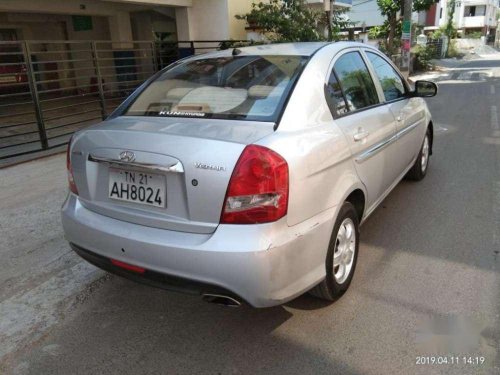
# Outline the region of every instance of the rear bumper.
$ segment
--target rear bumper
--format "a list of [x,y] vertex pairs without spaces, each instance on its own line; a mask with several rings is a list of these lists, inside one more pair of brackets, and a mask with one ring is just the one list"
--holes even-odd
[[[95,213],[82,206],[75,195],[70,193],[62,208],[62,222],[66,238],[81,256],[99,267],[132,279],[168,289],[199,294],[215,292],[238,297],[255,307],[267,307],[282,304],[301,294],[322,280],[325,275],[324,262],[336,211],[332,208],[293,227],[287,227],[286,218],[274,223],[255,225],[220,225],[213,234],[195,234],[148,227],[121,221]],[[145,268],[147,273],[140,277],[132,272],[117,269],[109,263],[110,258]]]

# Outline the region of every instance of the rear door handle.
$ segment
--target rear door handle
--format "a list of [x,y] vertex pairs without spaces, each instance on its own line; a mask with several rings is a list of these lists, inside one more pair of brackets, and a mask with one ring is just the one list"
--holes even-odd
[[358,131],[357,133],[353,135],[353,138],[355,142],[361,141],[362,140],[368,137],[369,133],[368,131]]

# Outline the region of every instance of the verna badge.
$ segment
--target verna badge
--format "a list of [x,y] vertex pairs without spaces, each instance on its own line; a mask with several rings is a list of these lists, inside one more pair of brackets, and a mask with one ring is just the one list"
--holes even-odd
[[122,151],[119,156],[121,161],[126,162],[132,162],[135,160],[135,156],[134,152],[130,151]]
[[225,167],[221,166],[211,165],[203,163],[197,162],[193,165],[195,165],[195,168],[207,170],[218,171],[225,171],[226,169]]

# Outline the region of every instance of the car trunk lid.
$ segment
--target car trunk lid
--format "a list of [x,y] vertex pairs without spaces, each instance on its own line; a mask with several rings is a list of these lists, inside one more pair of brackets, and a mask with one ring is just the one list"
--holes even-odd
[[[153,227],[196,233],[212,233],[218,225],[225,194],[234,167],[245,146],[273,133],[273,123],[259,122],[161,117],[144,117],[122,116],[82,131],[75,137],[71,155],[74,176],[82,205],[91,210],[116,219]],[[136,179],[144,177],[155,180],[153,186],[163,185],[165,194],[165,207],[143,204],[110,198],[111,186],[110,179],[116,179],[116,173],[127,174],[132,171]],[[126,152],[133,153],[133,160],[128,160]]]

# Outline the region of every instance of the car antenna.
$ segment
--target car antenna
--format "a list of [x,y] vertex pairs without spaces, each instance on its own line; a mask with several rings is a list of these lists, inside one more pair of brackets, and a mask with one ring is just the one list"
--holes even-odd
[[234,48],[232,52],[232,55],[235,56],[236,56],[242,53],[242,51],[240,49],[236,48]]

